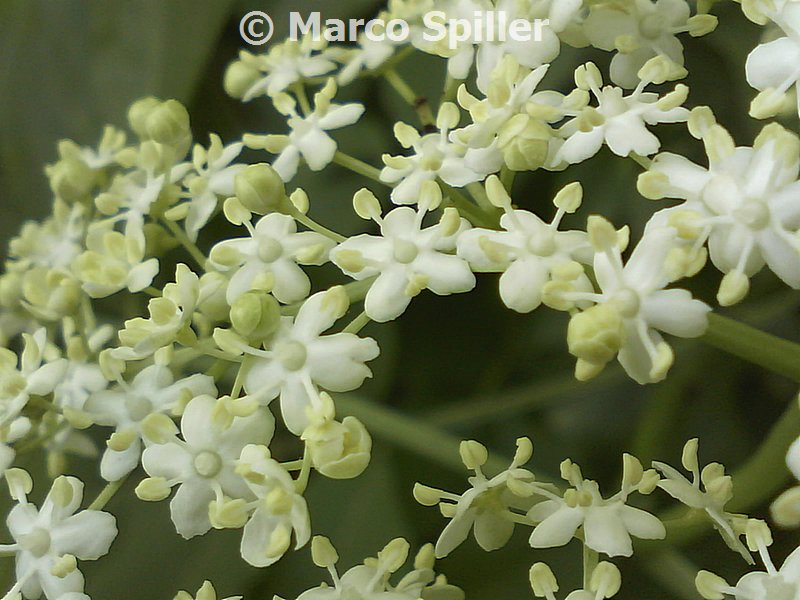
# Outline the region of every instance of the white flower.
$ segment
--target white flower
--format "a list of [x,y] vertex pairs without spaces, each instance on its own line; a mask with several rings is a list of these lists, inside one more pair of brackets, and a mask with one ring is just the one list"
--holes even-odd
[[184,177],[183,184],[188,191],[189,200],[185,222],[185,228],[191,240],[196,240],[200,229],[205,226],[218,206],[218,199],[232,196],[234,192],[234,178],[245,168],[245,164],[231,164],[239,155],[243,148],[243,143],[235,143],[224,146],[219,136],[211,133],[209,146],[207,150],[198,144],[194,146],[191,165],[195,169]]
[[47,343],[47,331],[43,328],[36,331],[33,335],[24,332],[23,337],[25,345],[17,367],[18,360],[16,355],[8,349],[0,348],[0,428],[6,427],[16,420],[32,395],[43,396],[50,394],[63,378],[68,368],[68,362],[61,358],[48,362],[43,362]]
[[727,593],[733,594],[738,600],[795,600],[800,592],[800,547],[787,557],[778,571],[769,563],[767,572],[751,572],[742,577],[733,589],[727,590]]
[[581,86],[589,89],[597,100],[599,106],[588,108],[561,128],[560,133],[566,140],[556,154],[553,163],[557,165],[564,161],[571,164],[582,162],[595,155],[605,143],[614,154],[625,157],[633,153],[646,156],[656,153],[660,147],[660,140],[645,126],[661,123],[686,122],[690,112],[680,105],[685,101],[688,93],[686,86],[679,84],[672,93],[661,97],[657,94],[643,91],[649,81],[641,80],[633,92],[626,96],[621,88],[612,86],[601,87],[602,79],[598,69],[591,62],[576,71],[576,76]]
[[534,506],[527,514],[530,519],[538,523],[529,539],[530,545],[535,548],[547,548],[566,545],[582,526],[585,544],[592,549],[610,556],[631,556],[633,551],[631,538],[650,539],[663,539],[667,533],[660,519],[649,513],[627,505],[627,495],[648,480],[642,479],[641,464],[639,470],[638,481],[632,480],[617,494],[607,499],[603,498],[595,481],[583,479],[579,468],[568,460],[561,464],[562,475],[572,486],[562,497],[548,494],[552,498]]
[[684,203],[656,214],[652,226],[672,224],[682,229],[683,235],[700,246],[707,240],[711,260],[720,271],[729,275],[723,282],[718,299],[725,305],[735,303],[747,293],[747,278],[755,274],[766,264],[780,279],[793,288],[800,288],[800,242],[796,234],[800,226],[800,204],[796,201],[800,188],[800,141],[795,135],[774,122],[763,128],[752,147],[735,147],[731,136],[720,125],[713,125],[702,135],[710,161],[707,169],[675,154],[666,153],[656,156],[650,172],[640,177],[639,190],[651,197],[684,198]]
[[280,325],[271,340],[264,344],[268,350],[244,349],[254,357],[248,357],[244,385],[246,392],[264,402],[268,402],[279,396],[282,416],[289,430],[299,436],[309,423],[306,408],[319,403],[317,386],[336,393],[357,389],[372,372],[364,363],[377,357],[379,353],[378,344],[371,338],[361,338],[349,333],[322,334],[344,315],[350,305],[343,287],[336,287],[313,295],[303,303],[296,317],[282,317]]
[[272,459],[267,446],[248,445],[242,450],[238,470],[244,477],[250,489],[257,499],[255,510],[244,528],[240,549],[243,559],[253,566],[264,567],[273,564],[288,550],[294,531],[296,549],[306,544],[310,537],[310,520],[306,503],[303,497],[296,492],[293,479],[279,463]]
[[301,156],[312,171],[321,171],[333,161],[338,145],[326,132],[345,127],[356,123],[364,113],[365,107],[358,103],[339,105],[331,102],[338,90],[334,79],[329,79],[325,87],[315,94],[313,111],[309,115],[301,116],[297,113],[295,100],[285,94],[280,94],[274,98],[275,107],[288,118],[288,124],[291,130],[289,135],[274,135],[262,136],[247,134],[243,138],[246,145],[251,148],[262,148],[279,155],[272,166],[285,182],[289,182],[296,176]]
[[159,269],[159,261],[155,257],[144,261],[145,251],[145,240],[137,236],[126,236],[102,224],[90,229],[86,242],[87,250],[75,259],[72,264],[73,271],[81,282],[83,290],[93,298],[106,297],[126,288],[133,293],[139,292],[151,284]]
[[638,85],[637,71],[651,58],[661,55],[680,66],[684,64],[682,43],[676,37],[677,33],[686,32],[691,15],[690,7],[685,0],[636,0],[622,3],[609,3],[594,5],[583,25],[586,36],[593,46],[608,51],[618,50],[611,62],[610,74],[612,81],[625,88],[632,89]]
[[120,380],[117,387],[94,393],[85,404],[85,410],[90,419],[96,424],[115,428],[115,433],[108,439],[108,446],[101,461],[101,476],[108,481],[120,480],[137,466],[142,450],[143,429],[146,418],[153,414],[164,414],[180,410],[185,402],[198,395],[217,395],[213,378],[202,374],[195,374],[176,381],[170,370],[162,364],[153,364],[139,372],[130,383]]
[[210,396],[197,396],[189,402],[182,415],[180,428],[183,439],[172,437],[161,443],[151,445],[142,453],[142,465],[151,478],[163,478],[163,483],[170,488],[180,486],[170,504],[171,517],[178,533],[187,539],[207,532],[211,527],[209,516],[209,504],[213,501],[221,502],[223,497],[252,499],[251,495],[243,479],[233,471],[243,449],[248,444],[269,444],[274,430],[274,419],[266,409],[260,408],[247,417],[231,416],[232,421],[221,420],[215,412],[216,400]]
[[[363,71],[374,70],[381,66],[395,54],[398,43],[386,38],[379,40],[368,37],[363,32],[358,35],[357,48],[346,48],[339,60],[344,64],[337,77],[337,82],[341,85],[347,85],[353,82]],[[388,13],[381,13],[379,19],[388,17]]]
[[315,41],[311,35],[306,35],[299,41],[289,40],[272,46],[266,55],[254,55],[246,51],[240,52],[238,61],[233,62],[228,68],[225,75],[225,89],[231,95],[247,102],[258,96],[265,95],[273,96],[287,89],[293,84],[306,78],[319,77],[334,70],[336,65],[325,52],[328,43],[321,37]]
[[[532,311],[540,305],[544,286],[552,279],[554,269],[570,267],[575,260],[589,264],[593,255],[592,250],[585,232],[577,231],[559,232],[558,227],[564,215],[579,208],[582,194],[579,183],[563,190],[571,196],[569,201],[560,194],[555,200],[558,210],[551,223],[545,223],[536,215],[528,211],[511,208],[511,200],[499,180],[493,176],[486,181],[487,193],[495,206],[502,206],[505,212],[500,222],[503,232],[476,228],[463,232],[458,239],[458,256],[469,261],[474,270],[482,272],[502,272],[499,285],[501,298],[506,306],[518,312],[525,313]],[[592,286],[581,270],[579,287],[588,291]]]
[[468,148],[457,140],[457,136],[449,134],[458,124],[460,117],[458,109],[454,104],[445,103],[440,110],[437,120],[438,133],[432,133],[422,136],[413,127],[399,122],[395,127],[395,135],[402,146],[413,150],[414,154],[410,156],[396,156],[384,155],[383,160],[386,166],[381,172],[381,181],[396,185],[391,194],[392,201],[396,204],[414,204],[418,202],[423,183],[440,178],[449,185],[460,188],[483,179],[490,173],[498,172],[502,165],[502,155],[496,152],[494,157],[487,155],[484,161],[473,161],[476,170],[467,164],[466,159]]
[[665,332],[678,337],[697,337],[705,333],[710,306],[691,297],[691,293],[682,289],[664,289],[674,278],[668,261],[675,246],[676,231],[671,228],[656,229],[643,236],[627,261],[623,266],[617,235],[612,226],[601,217],[590,217],[589,234],[595,249],[594,272],[601,291],[597,294],[574,293],[566,295],[574,300],[595,301],[595,306],[573,316],[567,333],[570,352],[579,359],[575,374],[582,380],[600,373],[604,364],[617,354],[619,362],[630,376],[641,384],[657,382],[665,377],[674,360],[673,351],[658,332]]
[[22,227],[18,236],[9,242],[9,261],[6,267],[9,271],[24,271],[36,266],[67,271],[75,258],[81,253],[86,232],[86,208],[81,204],[69,205],[62,200],[56,199],[53,206],[53,215],[42,223],[26,222]]
[[[359,280],[377,276],[365,297],[365,312],[373,321],[386,322],[395,319],[405,311],[413,298],[426,288],[440,295],[468,292],[474,288],[476,281],[466,261],[454,255],[458,234],[468,228],[468,223],[452,209],[446,210],[440,223],[426,228],[421,227],[426,213],[425,207],[417,211],[409,207],[399,207],[388,213],[385,218],[375,217],[381,228],[381,236],[363,234],[350,238],[331,251],[331,260],[349,276]],[[441,197],[441,190],[435,182],[430,182],[423,194]]]
[[292,217],[278,213],[272,213],[259,219],[254,228],[248,220],[243,223],[250,233],[250,238],[235,238],[222,241],[213,248],[210,257],[211,264],[217,269],[233,273],[226,291],[226,300],[231,305],[243,294],[253,289],[268,289],[280,302],[287,304],[299,301],[308,296],[311,286],[309,279],[297,263],[320,265],[327,261],[328,253],[335,244],[328,238],[316,232],[297,232],[297,224]]
[[462,460],[468,468],[475,471],[475,475],[469,478],[470,489],[459,495],[427,488],[418,484],[415,488],[415,497],[424,504],[435,504],[445,499],[447,503],[440,503],[443,514],[452,518],[438,538],[435,548],[435,555],[439,558],[447,556],[464,541],[472,530],[479,546],[488,552],[504,546],[512,536],[515,524],[514,517],[520,515],[510,509],[517,508],[524,510],[531,506],[531,501],[526,499],[534,492],[531,485],[535,478],[531,472],[520,467],[531,457],[532,445],[526,437],[517,441],[517,453],[508,468],[490,479],[483,474],[482,467],[486,460],[487,451],[480,443],[472,441],[462,442],[461,447]]
[[32,484],[29,475],[23,471],[13,470],[8,477],[12,495],[19,503],[8,514],[7,525],[15,543],[1,549],[16,552],[16,583],[5,597],[10,597],[20,590],[25,598],[38,598],[43,594],[49,600],[56,600],[64,595],[83,592],[84,576],[77,568],[75,560],[96,560],[107,553],[117,533],[115,518],[111,514],[96,510],[78,511],[83,497],[83,482],[73,477],[59,477],[53,483],[52,488],[39,509],[27,501],[26,493]]

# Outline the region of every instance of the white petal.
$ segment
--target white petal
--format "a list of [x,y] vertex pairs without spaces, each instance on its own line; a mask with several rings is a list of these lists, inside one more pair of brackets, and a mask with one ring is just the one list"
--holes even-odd
[[599,552],[606,554],[611,557],[618,556],[630,556],[633,552],[630,536],[618,513],[618,507],[614,506],[606,507],[592,507],[588,509],[584,526],[585,537],[587,546]]
[[745,66],[747,82],[756,89],[763,90],[770,87],[775,88],[779,87],[790,79],[797,79],[797,66],[800,62],[800,44],[787,37],[783,37],[773,41],[759,45],[748,55]]
[[51,536],[53,547],[59,554],[71,554],[82,560],[95,560],[108,553],[110,546],[117,534],[116,520],[113,515],[106,512],[94,510],[84,510],[63,521],[51,531]]
[[530,545],[535,548],[548,548],[562,546],[570,541],[585,519],[581,509],[573,508],[564,505],[536,526],[529,539]]
[[206,533],[211,527],[208,515],[208,508],[215,495],[209,483],[198,478],[183,482],[170,503],[170,515],[178,533],[186,539]]

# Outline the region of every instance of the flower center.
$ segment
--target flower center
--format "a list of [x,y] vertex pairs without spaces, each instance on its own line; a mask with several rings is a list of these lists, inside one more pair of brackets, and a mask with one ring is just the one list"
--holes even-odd
[[396,261],[402,264],[408,264],[414,261],[418,254],[418,248],[414,243],[407,240],[397,239],[394,243],[394,257]]
[[663,17],[656,14],[652,14],[641,19],[639,23],[639,32],[642,37],[649,40],[653,40],[661,36],[664,30],[663,23]]
[[747,200],[743,206],[735,210],[733,214],[735,218],[748,227],[755,230],[763,229],[769,225],[770,221],[770,213],[768,208],[765,203],[757,200]]
[[34,557],[39,558],[45,555],[49,551],[51,543],[51,538],[49,532],[43,528],[38,527],[33,529],[20,540],[20,546],[24,549],[31,553]]
[[128,412],[131,419],[137,422],[141,421],[146,417],[153,412],[153,406],[150,400],[137,394],[127,395],[125,401],[126,409]]
[[276,349],[275,353],[278,359],[285,369],[289,371],[298,371],[305,365],[307,358],[307,351],[304,345],[296,341],[289,341],[282,344]]
[[258,256],[263,262],[270,263],[279,259],[283,254],[283,246],[276,240],[269,237],[260,237],[258,240]]
[[210,451],[202,451],[195,456],[194,461],[194,467],[196,471],[201,477],[208,478],[214,477],[220,470],[222,466],[222,461],[217,453]]
[[631,318],[638,314],[641,305],[639,294],[635,291],[629,288],[625,288],[618,291],[614,296],[614,301],[617,309],[624,318]]
[[555,237],[550,230],[542,235],[529,238],[527,243],[528,249],[532,254],[544,257],[550,256],[556,251]]

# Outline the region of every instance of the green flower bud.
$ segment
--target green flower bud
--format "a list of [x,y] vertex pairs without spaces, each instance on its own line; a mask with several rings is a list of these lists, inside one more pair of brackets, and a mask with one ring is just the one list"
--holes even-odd
[[234,185],[235,195],[244,207],[257,214],[263,214],[283,208],[287,199],[284,184],[277,172],[269,165],[265,163],[260,163],[249,166],[241,173],[236,176]]
[[167,145],[176,145],[182,142],[191,134],[188,110],[179,101],[171,99],[162,103],[150,111],[145,121],[145,126],[148,137],[156,142]]
[[569,322],[567,338],[570,353],[578,358],[593,364],[604,365],[614,358],[623,343],[623,325],[621,316],[617,310],[601,303],[573,316]]
[[280,322],[280,307],[274,297],[269,294],[258,291],[251,291],[240,296],[233,304],[230,311],[230,319],[235,331],[241,335],[250,338],[264,339],[274,332]]
[[262,76],[261,72],[254,66],[241,61],[235,61],[228,66],[224,75],[223,86],[227,94],[234,98],[241,99],[246,93]]
[[82,160],[75,158],[66,158],[59,161],[47,169],[51,189],[57,197],[67,202],[79,201],[90,193],[95,183],[95,176],[93,170]]
[[161,104],[161,101],[154,97],[150,96],[138,100],[131,105],[128,111],[128,121],[131,128],[141,139],[149,139],[149,135],[147,131],[147,120],[152,111]]

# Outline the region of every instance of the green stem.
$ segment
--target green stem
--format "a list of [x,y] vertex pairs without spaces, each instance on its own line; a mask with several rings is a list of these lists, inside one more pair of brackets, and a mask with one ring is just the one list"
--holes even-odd
[[388,69],[382,75],[390,85],[403,99],[410,106],[414,109],[417,114],[419,119],[423,126],[430,126],[435,124],[435,119],[429,105],[427,98],[419,96],[403,78],[393,69]]
[[297,221],[303,224],[309,229],[327,237],[337,243],[340,243],[346,240],[347,238],[329,229],[318,223],[305,214],[301,212],[293,206],[289,206],[289,214]]
[[512,193],[514,182],[516,178],[517,173],[504,165],[501,170],[500,177],[501,182],[510,196]]
[[391,185],[381,180],[380,175],[382,171],[360,160],[346,154],[338,150],[334,156],[333,162],[351,171],[388,187],[392,187]]
[[486,214],[477,206],[468,200],[465,196],[455,189],[440,180],[440,184],[442,185],[451,205],[455,207],[463,217],[470,221],[474,225],[495,229],[499,229],[499,219],[495,219]]
[[502,211],[491,204],[485,189],[480,183],[471,183],[466,186],[467,190],[484,212],[490,215],[496,214],[498,215],[502,213]]
[[190,240],[184,230],[175,223],[167,219],[162,219],[162,222],[167,228],[176,238],[179,242],[187,251],[195,261],[200,268],[204,270],[207,259],[194,242]]
[[646,157],[639,155],[635,153],[630,153],[629,157],[642,167],[645,170],[649,170],[653,164],[652,160]]
[[590,583],[592,575],[599,562],[599,557],[598,553],[590,548],[584,543],[583,546],[583,586],[585,590],[590,590]]
[[707,332],[699,339],[707,344],[796,381],[800,383],[800,345],[756,329],[750,326],[712,312],[709,316],[709,326]]
[[313,112],[308,99],[305,89],[305,85],[303,82],[299,82],[291,86],[296,95],[302,111],[305,116],[309,115]]
[[464,80],[454,79],[448,73],[446,80],[442,96],[440,100],[440,106],[446,102],[451,102],[456,99],[458,90],[463,81]]
[[366,314],[366,312],[361,312],[354,320],[343,329],[342,333],[349,333],[356,334],[360,332],[365,326],[371,322],[371,320]]
[[106,505],[114,496],[124,484],[128,477],[127,475],[119,480],[108,483],[89,506],[88,510],[102,510]]
[[[377,277],[371,277],[360,281],[354,281],[343,285],[351,304],[362,301]],[[285,306],[280,310],[283,316],[296,316],[305,301],[305,300]]]

